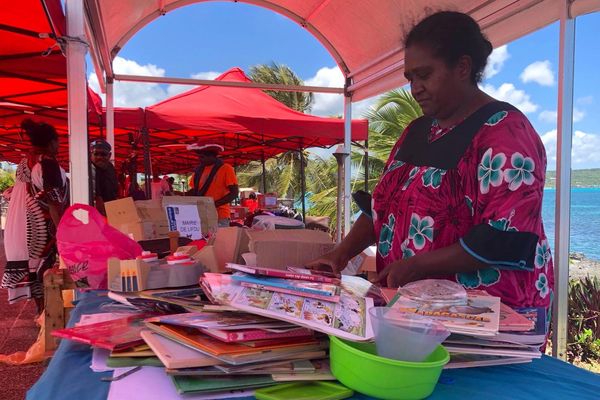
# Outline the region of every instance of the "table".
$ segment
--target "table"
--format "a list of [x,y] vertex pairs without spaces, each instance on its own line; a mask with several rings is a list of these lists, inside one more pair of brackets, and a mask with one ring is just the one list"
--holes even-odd
[[[544,356],[540,359],[528,364],[449,370],[444,370],[434,392],[429,398],[433,400],[470,399],[482,400],[529,399],[561,400],[575,398],[579,400],[600,399],[600,376],[548,356]],[[94,373],[90,368],[92,352],[89,346],[62,340],[45,373],[27,393],[27,400],[81,400],[106,400],[110,383],[101,381],[102,376],[112,376],[112,372]],[[73,326],[83,314],[102,312],[101,306],[113,302],[100,292],[87,292],[81,299],[73,311],[67,326]],[[356,394],[355,399],[365,400],[369,398]]]

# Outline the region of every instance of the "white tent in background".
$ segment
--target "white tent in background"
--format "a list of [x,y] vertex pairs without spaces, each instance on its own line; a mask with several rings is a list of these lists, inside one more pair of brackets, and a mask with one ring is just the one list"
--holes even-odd
[[[427,12],[421,0],[238,0],[242,2],[262,7],[283,15],[302,26],[316,38],[330,53],[347,79],[344,87],[346,130],[344,150],[347,155],[350,151],[350,135],[351,103],[406,84],[403,76],[404,52],[401,39],[406,31]],[[600,10],[600,0],[432,0],[427,2],[427,10],[451,9],[468,13],[477,20],[495,47],[502,45],[560,19],[560,52],[558,110],[559,114],[557,151],[558,157],[555,252],[557,271],[555,306],[554,353],[562,358],[566,357],[566,340],[571,152],[575,18],[580,15]],[[111,135],[112,83],[115,79],[145,81],[144,77],[116,76],[112,68],[112,60],[135,33],[154,20],[174,9],[207,0],[128,0],[112,1],[90,0],[66,0],[68,32],[69,121],[73,201],[86,203],[89,199],[87,192],[87,162],[85,96],[85,56],[88,44],[99,82],[107,94],[109,140]],[[350,222],[350,158],[345,158],[344,206],[344,225],[347,233]],[[212,84],[208,81],[176,78],[160,78],[165,83]],[[300,87],[291,87],[287,90],[306,90]]]

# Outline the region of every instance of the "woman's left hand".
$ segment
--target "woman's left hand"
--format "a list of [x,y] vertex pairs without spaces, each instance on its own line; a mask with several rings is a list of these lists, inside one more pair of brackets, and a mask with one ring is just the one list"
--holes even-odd
[[417,267],[410,257],[407,259],[399,260],[388,265],[378,274],[377,281],[382,283],[386,282],[388,287],[395,288],[417,280],[423,279],[423,273],[422,269]]

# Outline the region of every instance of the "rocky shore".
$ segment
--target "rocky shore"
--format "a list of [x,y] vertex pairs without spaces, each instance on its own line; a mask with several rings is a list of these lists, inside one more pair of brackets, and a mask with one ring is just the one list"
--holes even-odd
[[587,258],[584,254],[580,253],[570,253],[570,260],[569,275],[570,279],[580,279],[588,275],[593,276],[600,278],[600,261],[592,259]]

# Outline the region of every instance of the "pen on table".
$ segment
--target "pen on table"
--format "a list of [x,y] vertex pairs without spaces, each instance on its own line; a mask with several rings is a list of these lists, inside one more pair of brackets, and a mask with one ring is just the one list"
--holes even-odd
[[121,269],[121,291],[126,291],[126,282],[125,271]]
[[134,268],[131,272],[133,283],[133,291],[136,292],[139,290],[138,281],[137,271]]

